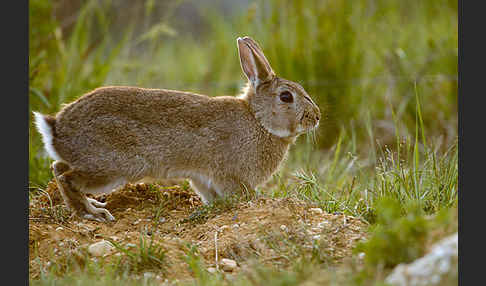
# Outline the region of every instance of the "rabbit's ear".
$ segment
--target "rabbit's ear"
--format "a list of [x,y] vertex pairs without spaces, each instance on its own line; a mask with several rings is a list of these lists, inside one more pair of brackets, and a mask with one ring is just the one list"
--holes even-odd
[[255,89],[260,84],[267,81],[272,80],[275,74],[260,48],[257,43],[248,37],[241,38],[239,37],[237,41],[241,67],[243,71]]

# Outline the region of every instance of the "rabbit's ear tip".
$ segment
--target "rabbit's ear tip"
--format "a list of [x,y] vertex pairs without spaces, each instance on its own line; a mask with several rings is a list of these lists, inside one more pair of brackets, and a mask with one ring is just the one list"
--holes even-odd
[[251,39],[251,38],[247,36],[242,36],[244,37],[238,37],[237,40],[238,41],[246,40]]

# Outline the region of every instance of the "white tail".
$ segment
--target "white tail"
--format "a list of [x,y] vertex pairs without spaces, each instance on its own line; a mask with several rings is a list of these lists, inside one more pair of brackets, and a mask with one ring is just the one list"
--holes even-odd
[[62,159],[59,155],[54,148],[53,143],[53,131],[50,125],[46,122],[45,118],[42,114],[37,112],[33,112],[35,121],[35,124],[39,132],[42,136],[42,140],[44,144],[45,149],[50,157],[57,161],[63,161]]

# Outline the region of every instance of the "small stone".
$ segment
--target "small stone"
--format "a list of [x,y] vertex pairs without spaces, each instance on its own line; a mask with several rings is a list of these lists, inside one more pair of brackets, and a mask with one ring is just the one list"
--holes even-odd
[[229,259],[223,258],[220,263],[222,270],[228,272],[232,272],[235,268],[236,270],[237,265],[236,261]]
[[135,225],[139,224],[142,220],[140,219],[136,220],[138,221],[133,222],[133,225]]
[[207,271],[210,273],[216,273],[217,269],[213,267],[209,267],[208,269],[207,267]]
[[155,274],[151,272],[145,272],[143,275],[145,279],[149,279],[155,277]]
[[102,240],[102,241],[92,244],[88,247],[88,252],[92,255],[98,257],[108,254],[114,249],[114,246],[109,242],[105,240]]
[[132,243],[127,243],[125,246],[126,249],[136,247],[136,245]]
[[63,227],[58,227],[54,230],[58,231],[62,231],[63,229]]
[[163,217],[159,219],[159,223],[164,223],[166,220],[167,219]]
[[239,224],[235,224],[234,223],[233,228],[239,228]]
[[311,238],[313,238],[313,240],[319,240],[321,237],[321,235],[315,235]]
[[280,228],[282,231],[286,231],[287,230],[287,226],[285,225],[281,225]]
[[312,208],[310,209],[309,210],[309,211],[315,214],[322,214],[323,212],[321,208]]

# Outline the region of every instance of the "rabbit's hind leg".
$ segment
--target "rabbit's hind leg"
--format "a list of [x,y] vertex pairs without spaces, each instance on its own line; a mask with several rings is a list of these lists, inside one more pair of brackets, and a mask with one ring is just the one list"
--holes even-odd
[[53,163],[53,172],[60,191],[67,206],[75,212],[79,216],[83,218],[103,222],[107,220],[111,221],[116,220],[109,211],[103,208],[97,208],[100,207],[105,206],[105,204],[89,198],[81,191],[79,186],[83,186],[86,181],[86,176],[78,171],[67,168],[65,163]]
[[104,207],[108,204],[106,202],[104,203],[92,198],[88,198],[87,196],[88,203],[89,202],[95,207]]
[[63,184],[60,183],[59,177],[63,175],[66,172],[70,170],[70,166],[67,164],[61,161],[56,161],[51,164],[50,168],[53,174],[53,176],[61,195],[62,196],[64,201],[68,208],[74,211],[76,206],[74,202],[71,202],[71,200],[67,194],[64,188]]

